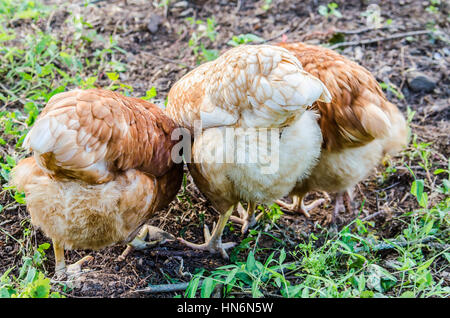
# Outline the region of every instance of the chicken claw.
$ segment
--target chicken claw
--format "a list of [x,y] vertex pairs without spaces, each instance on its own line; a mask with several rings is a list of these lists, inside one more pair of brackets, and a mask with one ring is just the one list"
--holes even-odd
[[88,255],[79,260],[73,264],[67,266],[66,273],[70,276],[78,274],[82,272],[82,267],[83,265],[92,261],[93,261],[94,257],[89,255]]
[[229,259],[228,255],[225,250],[233,247],[238,243],[232,242],[222,243],[222,238],[221,238],[223,230],[230,216],[234,209],[233,205],[225,214],[221,214],[218,221],[217,225],[214,224],[214,229],[212,235],[205,223],[204,229],[205,243],[201,244],[195,244],[187,241],[182,238],[178,238],[179,242],[193,249],[208,251],[211,253],[220,253],[224,259]]
[[304,204],[303,198],[295,195],[293,197],[293,202],[292,204],[288,204],[280,200],[277,200],[276,203],[277,204],[282,208],[289,211],[300,213],[302,213],[305,217],[310,218],[310,216],[309,211],[317,207],[326,201],[324,198],[318,199],[307,205]]
[[73,264],[66,266],[64,256],[64,247],[60,243],[53,241],[53,243],[55,254],[55,277],[59,280],[63,280],[68,277],[73,277],[82,272],[82,266],[86,263],[91,262],[94,258],[89,255],[84,257]]
[[[169,241],[174,241],[176,237],[156,227],[148,225],[144,225],[137,236],[129,243],[127,247],[117,259],[119,261],[123,261],[129,253],[135,249],[140,250],[158,245],[163,244]],[[148,241],[144,239],[148,237]]]
[[230,221],[241,224],[242,225],[241,232],[243,234],[245,234],[248,230],[250,228],[254,227],[262,216],[263,216],[263,213],[261,213],[257,216],[255,218],[255,204],[249,203],[247,210],[246,211],[240,203],[239,203],[237,208],[238,214],[239,212],[240,217],[232,216],[230,216]]
[[350,190],[346,190],[346,191],[338,193],[336,197],[335,205],[333,213],[332,221],[333,225],[338,217],[339,212],[343,212],[347,210],[347,212],[350,212],[354,214],[355,212],[351,204],[352,202],[352,194]]

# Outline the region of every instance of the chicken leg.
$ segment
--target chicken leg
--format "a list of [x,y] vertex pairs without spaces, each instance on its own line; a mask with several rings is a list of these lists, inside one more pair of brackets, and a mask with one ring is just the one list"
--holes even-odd
[[[156,227],[145,224],[141,229],[138,235],[129,243],[127,247],[117,259],[119,261],[123,261],[129,253],[135,249],[140,250],[155,246],[159,244],[163,244],[168,241],[172,241],[176,239],[170,234]],[[148,241],[145,240],[148,235]]]
[[303,196],[294,195],[292,196],[293,202],[292,204],[288,204],[280,200],[277,200],[276,203],[281,207],[286,210],[301,213],[307,217],[307,218],[311,218],[310,217],[309,211],[317,207],[327,200],[322,198],[314,201],[308,205],[304,204]]
[[344,211],[354,213],[353,208],[351,204],[352,200],[352,191],[350,190],[346,190],[338,193],[336,197],[334,210],[333,213],[332,221],[333,225],[335,223],[338,216],[339,212]]
[[242,225],[241,232],[243,234],[245,234],[248,230],[250,228],[256,225],[256,224],[263,215],[263,213],[261,213],[257,216],[255,218],[255,214],[256,204],[250,202],[249,201],[248,206],[246,211],[241,204],[242,203],[238,203],[237,209],[240,217],[232,216],[230,216],[230,220],[233,222],[238,223]]
[[225,213],[220,215],[218,222],[214,227],[213,233],[211,234],[207,226],[205,224],[204,229],[205,243],[201,244],[195,244],[187,241],[182,238],[177,238],[181,243],[191,248],[201,250],[205,250],[211,253],[220,253],[224,259],[228,259],[228,256],[225,250],[233,247],[237,244],[233,242],[222,243],[222,234],[227,222],[231,215],[234,209],[234,205],[232,205]]
[[75,263],[70,265],[66,266],[65,262],[64,251],[64,246],[57,241],[53,240],[53,245],[55,257],[55,274],[58,278],[66,276],[64,275],[72,276],[82,272],[81,268],[84,264],[90,262],[94,258],[89,255],[84,257]]

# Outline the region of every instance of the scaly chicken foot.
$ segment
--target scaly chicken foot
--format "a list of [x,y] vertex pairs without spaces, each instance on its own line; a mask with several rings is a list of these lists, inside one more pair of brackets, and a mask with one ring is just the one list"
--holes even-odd
[[308,218],[310,218],[310,216],[309,211],[319,206],[327,200],[322,198],[313,201],[313,202],[307,205],[304,204],[304,202],[303,197],[297,196],[298,195],[293,195],[293,199],[292,197],[293,202],[292,204],[288,204],[283,201],[279,200],[275,202],[282,208],[288,211],[296,212],[297,213],[301,213]]
[[333,225],[338,217],[339,212],[345,212],[345,211],[349,212],[354,213],[353,208],[351,204],[352,200],[352,195],[350,190],[346,190],[346,191],[338,193],[336,197],[335,207],[334,208],[332,220]]
[[[148,225],[143,225],[138,235],[129,243],[127,245],[126,249],[122,253],[117,259],[118,261],[122,261],[135,249],[140,250],[156,246],[156,245],[163,244],[168,241],[172,241],[176,239],[170,234],[156,227]],[[145,240],[147,236],[150,237],[148,241]]]
[[263,213],[261,213],[257,216],[255,217],[255,213],[256,204],[254,203],[248,203],[248,207],[246,211],[241,204],[242,203],[239,203],[237,209],[238,212],[240,217],[232,216],[230,216],[230,221],[237,223],[242,225],[241,232],[243,234],[245,234],[248,230],[250,228],[256,225],[259,220],[263,215]]
[[82,266],[87,263],[93,260],[93,257],[89,255],[84,257],[73,264],[66,266],[65,261],[64,253],[64,249],[63,245],[57,242],[53,241],[53,244],[55,256],[55,277],[59,280],[61,280],[68,277],[72,277],[82,272]]
[[234,247],[237,243],[233,242],[222,243],[222,236],[223,230],[234,209],[233,205],[225,214],[221,214],[218,221],[217,225],[214,225],[214,229],[212,235],[205,223],[204,229],[205,243],[201,244],[195,244],[187,241],[182,238],[178,238],[179,242],[193,249],[203,250],[208,251],[211,253],[220,253],[224,259],[229,259],[228,255],[225,250]]

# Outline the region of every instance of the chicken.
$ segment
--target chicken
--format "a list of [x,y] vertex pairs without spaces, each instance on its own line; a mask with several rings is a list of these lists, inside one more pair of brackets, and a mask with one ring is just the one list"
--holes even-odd
[[[163,111],[149,102],[137,98],[125,97],[115,92],[100,89],[76,90],[57,94],[50,99],[24,141],[24,146],[33,151],[34,155],[20,161],[12,173],[12,184],[25,193],[27,206],[33,224],[42,229],[45,234],[52,239],[55,256],[55,273],[77,272],[90,257],[86,257],[66,268],[64,256],[64,249],[100,249],[115,243],[131,241],[139,230],[154,212],[167,206],[180,188],[183,173],[181,164],[175,164],[171,159],[171,150],[178,140],[171,140],[171,133],[178,127],[172,120],[165,116]],[[144,239],[149,228],[144,226],[140,234],[131,244],[136,247],[145,247]]]
[[[368,70],[331,50],[317,46],[308,45],[301,43],[280,43],[279,46],[284,48],[295,54],[305,70],[322,81],[329,90],[332,97],[332,103],[319,101],[314,104],[320,115],[319,121],[323,137],[322,151],[319,161],[307,179],[299,180],[290,194],[293,198],[293,204],[289,205],[281,201],[276,202],[287,209],[303,213],[309,218],[308,211],[322,203],[323,199],[317,200],[308,206],[303,203],[304,196],[311,191],[338,192],[332,220],[343,207],[342,202],[344,197],[347,210],[351,209],[351,190],[360,181],[367,177],[371,170],[387,155],[392,155],[401,150],[407,143],[407,126],[404,117],[397,107],[387,100],[376,80]],[[302,156],[298,158],[303,161]]]
[[[231,242],[222,244],[221,236],[224,228],[235,207],[242,201],[249,202],[246,224],[254,222],[253,212],[256,202],[269,203],[290,192],[296,182],[306,177],[319,156],[322,138],[315,112],[307,110],[316,100],[330,101],[329,93],[321,81],[304,71],[296,58],[286,50],[280,47],[265,45],[242,46],[229,50],[214,61],[203,64],[181,78],[170,90],[166,112],[175,122],[184,127],[194,136],[191,160],[187,159],[189,169],[194,181],[201,192],[206,195],[220,216],[212,234],[205,228],[205,243],[199,245],[187,242],[180,238],[181,242],[193,248],[221,253],[223,257],[227,257],[226,249],[235,245]],[[293,161],[293,157],[301,159]]]

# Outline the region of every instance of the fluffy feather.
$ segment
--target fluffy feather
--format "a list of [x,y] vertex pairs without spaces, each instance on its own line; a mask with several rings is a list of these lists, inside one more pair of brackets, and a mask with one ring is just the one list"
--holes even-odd
[[[197,186],[210,200],[221,215],[212,237],[204,245],[196,245],[183,241],[190,246],[216,252],[220,251],[226,258],[225,247],[220,240],[222,231],[235,206],[241,201],[249,201],[251,206],[256,202],[270,202],[288,193],[297,181],[306,177],[319,156],[322,138],[315,113],[306,109],[317,100],[330,101],[330,94],[321,81],[304,70],[296,58],[286,50],[275,46],[257,45],[237,47],[226,52],[216,60],[202,65],[187,74],[174,85],[170,91],[166,110],[168,115],[179,124],[193,131],[195,121],[199,120],[203,124],[201,134],[195,138],[192,150],[193,163],[188,165]],[[275,170],[268,173],[264,169],[263,162],[271,158],[279,158]],[[228,156],[236,160],[229,162],[220,162],[216,160],[207,160],[210,153]],[[267,129],[275,129],[276,145],[266,142]],[[255,161],[237,162],[237,156],[255,157]],[[245,135],[252,131],[255,132],[245,144]],[[292,157],[301,154],[301,160],[292,161]]]
[[[305,180],[299,180],[290,195],[299,197],[298,203],[302,204],[302,199],[307,192],[319,190],[342,193],[350,189],[360,181],[364,179],[386,154],[392,155],[401,150],[407,144],[407,128],[405,120],[398,108],[387,100],[375,78],[366,69],[331,50],[325,48],[299,43],[280,43],[279,45],[293,53],[299,60],[306,71],[320,79],[328,89],[332,97],[332,102],[317,101],[312,107],[321,115],[319,121],[323,137],[322,152],[318,163],[312,171],[310,177]],[[308,213],[300,205],[286,207]]]
[[[12,172],[12,183],[26,194],[27,205],[33,224],[39,227],[54,241],[55,255],[57,246],[69,249],[98,249],[119,242],[128,242],[144,222],[148,220],[155,211],[162,208],[170,202],[180,187],[182,176],[182,166],[171,161],[170,153],[177,140],[171,140],[171,133],[177,126],[156,106],[143,100],[123,96],[115,92],[98,89],[78,90],[57,94],[51,98],[27,136],[24,145],[34,153],[33,157],[22,159]],[[57,258],[57,266],[64,267],[64,261]]]

